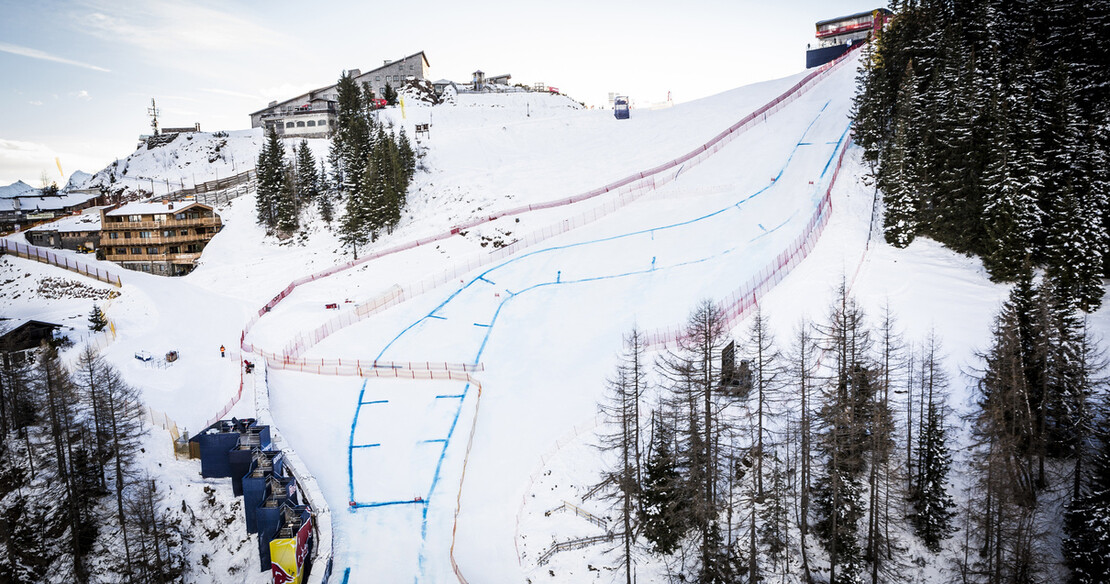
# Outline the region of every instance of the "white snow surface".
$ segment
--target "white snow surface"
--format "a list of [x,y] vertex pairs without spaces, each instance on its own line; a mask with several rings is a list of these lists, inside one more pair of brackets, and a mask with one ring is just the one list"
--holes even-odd
[[[566,501],[604,517],[604,504],[580,500],[602,464],[592,447],[595,412],[626,332],[635,325],[646,331],[681,324],[698,300],[725,298],[799,235],[826,189],[839,144],[848,130],[856,63],[852,58],[827,79],[668,185],[584,227],[564,233],[342,329],[308,350],[306,358],[480,363],[479,383],[369,379],[269,370],[270,408],[276,425],[321,485],[334,520],[334,581],[367,582],[457,582],[451,556],[469,582],[615,582],[617,571],[594,569],[614,563],[599,546],[555,555],[550,564],[536,566],[536,558],[554,542],[601,532],[570,512],[545,513]],[[431,123],[430,136],[419,143],[424,154],[401,225],[360,255],[443,232],[460,223],[518,205],[556,200],[604,185],[689,152],[797,82],[803,73],[662,110],[634,110],[630,119],[617,121],[608,111],[582,110],[564,97],[535,94],[459,95],[452,105],[387,108],[379,116],[413,137],[414,124]],[[196,432],[235,394],[240,384],[239,335],[261,306],[293,280],[350,260],[331,231],[316,225],[306,239],[279,243],[255,225],[252,195],[218,208],[225,227],[207,247],[197,270],[184,278],[160,278],[75,255],[119,274],[124,285],[105,309],[119,335],[103,352],[144,394],[148,404]],[[877,230],[870,236],[874,191],[865,182],[859,148],[849,147],[833,196],[832,218],[812,254],[761,301],[778,337],[784,341],[801,317],[822,318],[841,279],[874,318],[888,302],[909,340],[936,330],[948,355],[954,409],[966,409],[965,376],[988,341],[990,322],[1009,289],[989,282],[980,262],[920,238],[903,251],[886,246]],[[602,204],[602,199],[502,219],[451,238],[381,258],[303,286],[258,321],[246,340],[270,352],[336,316],[325,304],[338,303],[341,311],[489,250],[480,238],[511,240]],[[96,298],[43,300],[32,284],[46,276],[80,280],[80,276],[38,263],[6,257],[0,261],[0,316],[63,322],[80,330]],[[202,164],[220,138],[201,135],[127,158],[128,175],[170,183],[216,173]],[[232,133],[221,150],[244,166],[253,164],[262,135],[252,130]],[[141,349],[157,356],[176,349],[179,360],[159,370],[132,358]],[[1091,317],[1096,333],[1110,331],[1110,312],[1104,309]],[[246,395],[231,414],[253,416],[253,400]],[[661,581],[658,570],[647,565],[638,581]],[[326,154],[326,140],[309,140],[317,157]],[[747,323],[738,322],[731,334],[738,339]],[[220,176],[231,167],[217,154]]]

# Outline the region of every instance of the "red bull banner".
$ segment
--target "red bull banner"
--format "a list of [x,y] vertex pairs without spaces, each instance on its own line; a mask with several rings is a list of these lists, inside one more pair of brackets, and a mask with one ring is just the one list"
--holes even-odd
[[301,527],[294,538],[273,539],[270,543],[271,565],[273,584],[301,584],[303,580],[303,568],[308,551],[312,523],[310,517]]

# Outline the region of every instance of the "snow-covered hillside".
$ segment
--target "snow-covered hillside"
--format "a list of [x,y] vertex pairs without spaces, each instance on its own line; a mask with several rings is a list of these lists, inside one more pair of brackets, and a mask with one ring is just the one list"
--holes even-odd
[[[601,546],[560,554],[541,568],[535,560],[553,541],[590,533],[590,525],[568,513],[544,514],[565,500],[579,500],[600,469],[590,429],[624,334],[634,325],[648,331],[680,325],[698,300],[727,298],[802,234],[823,196],[847,137],[856,63],[853,57],[796,99],[756,124],[697,166],[681,166],[668,173],[669,183],[619,206],[615,193],[579,203],[497,219],[438,242],[398,252],[301,286],[251,327],[245,342],[276,353],[297,337],[370,300],[470,260],[485,266],[337,330],[304,353],[304,359],[481,364],[474,383],[326,375],[269,368],[266,373],[274,422],[319,481],[334,520],[334,577],[352,582],[457,582],[456,569],[471,582],[612,582]],[[362,255],[446,232],[456,225],[521,205],[545,203],[594,189],[687,154],[800,81],[803,73],[661,110],[633,110],[631,119],[616,121],[610,112],[582,109],[565,97],[540,94],[459,95],[448,105],[383,109],[381,119],[414,137],[415,124],[430,124],[430,135],[420,139],[420,166],[400,226]],[[119,335],[103,352],[157,409],[196,432],[235,394],[240,384],[239,336],[261,307],[291,281],[350,260],[332,232],[316,223],[306,239],[279,243],[257,226],[252,195],[218,208],[225,227],[205,249],[199,267],[185,278],[167,279],[100,264],[120,275],[124,286],[105,308]],[[956,410],[966,408],[962,376],[988,341],[990,321],[1009,289],[989,282],[979,263],[920,238],[906,250],[891,249],[872,233],[874,195],[857,149],[847,146],[827,226],[810,255],[760,301],[776,329],[786,335],[801,317],[821,318],[842,279],[873,315],[888,303],[909,338],[921,338],[934,329],[944,342]],[[253,167],[263,135],[254,129],[221,136],[199,132],[133,155],[83,180],[81,186],[122,185],[161,193]],[[98,295],[43,298],[29,282],[76,275],[9,257],[0,264],[0,311],[5,316],[61,321],[80,329]],[[546,229],[556,235],[496,262],[485,262],[493,248]],[[175,349],[181,357],[167,368],[152,368],[132,357],[142,349],[158,355]],[[598,219],[565,232],[564,221],[587,214]],[[254,400],[247,396],[231,414],[253,417]],[[1110,332],[1106,310],[1094,316],[1096,331]],[[326,156],[327,141],[311,140],[315,155]],[[198,472],[168,463],[163,473]],[[654,581],[649,565],[638,581]]]

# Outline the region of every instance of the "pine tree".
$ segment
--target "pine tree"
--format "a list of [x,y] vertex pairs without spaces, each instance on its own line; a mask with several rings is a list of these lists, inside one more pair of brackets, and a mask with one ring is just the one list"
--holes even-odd
[[299,199],[295,184],[295,179],[291,170],[287,168],[283,174],[277,207],[277,219],[276,230],[279,238],[288,238],[300,228],[299,213]]
[[894,116],[893,138],[884,151],[882,170],[878,177],[878,186],[884,191],[884,234],[887,242],[896,247],[905,247],[911,243],[918,230],[918,210],[920,206],[918,191],[920,181],[917,175],[916,151],[919,138],[914,118],[917,114],[916,78],[910,61],[903,76]]
[[98,332],[103,331],[108,323],[107,318],[103,312],[97,304],[94,304],[89,319],[89,324],[90,330]]
[[319,184],[320,180],[318,175],[314,156],[306,140],[302,140],[296,150],[295,175],[295,190],[298,199],[304,205],[310,204],[316,200],[320,193]]
[[665,420],[662,412],[656,411],[652,416],[652,432],[649,450],[644,467],[642,485],[639,500],[641,529],[644,536],[651,543],[657,554],[667,555],[677,550],[681,538],[688,527],[686,508],[688,504],[683,497],[682,481],[675,450],[675,433],[670,424]]
[[702,566],[708,566],[714,557],[720,550],[711,538],[711,529],[722,509],[720,487],[722,462],[727,458],[720,447],[721,428],[720,409],[716,397],[721,386],[720,371],[718,360],[724,344],[724,318],[719,308],[706,299],[697,305],[688,319],[683,337],[679,340],[677,352],[670,352],[661,359],[660,371],[663,375],[672,401],[685,419],[679,429],[679,456],[685,471],[685,495],[689,500],[690,525],[700,534],[699,553]]
[[327,178],[327,170],[324,161],[321,159],[318,177],[317,193],[317,204],[321,218],[329,225],[330,225],[334,218],[333,192]]
[[284,146],[272,126],[267,128],[266,141],[259,155],[256,167],[257,176],[256,205],[257,221],[269,231],[276,229],[278,222],[278,210],[285,182],[286,168]]
[[1092,181],[1092,170],[1084,162],[1097,152],[1085,139],[1085,125],[1075,100],[1072,85],[1065,72],[1058,67],[1054,71],[1053,101],[1054,109],[1049,120],[1049,132],[1052,138],[1047,147],[1048,159],[1047,170],[1053,187],[1047,213],[1046,274],[1054,283],[1063,300],[1089,313],[1101,305],[1103,268],[1108,251],[1104,219],[1101,214],[1103,204],[1096,181]]
[[[1074,492],[1065,514],[1063,550],[1066,563],[1071,572],[1070,582],[1077,584],[1094,584],[1104,582],[1106,575],[1110,573],[1110,420],[1104,417],[1089,439],[1094,445],[1093,451],[1080,450],[1076,456]],[[1081,336],[1077,367],[1088,394],[1098,394],[1103,415],[1110,411],[1110,395],[1106,391],[1106,380],[1104,376],[1106,365],[1105,355],[1084,330]]]
[[947,490],[948,473],[951,465],[951,455],[948,448],[946,422],[947,380],[939,361],[939,343],[934,335],[929,335],[921,361],[923,385],[921,389],[924,408],[917,443],[918,462],[916,466],[909,498],[914,509],[909,517],[915,532],[929,550],[935,553],[940,551],[940,543],[954,531],[952,524],[955,502]]
[[842,282],[826,325],[818,328],[824,339],[824,347],[834,360],[831,384],[826,390],[819,416],[827,429],[820,435],[819,449],[823,455],[825,471],[814,501],[818,519],[815,528],[830,555],[830,582],[855,582],[863,575],[863,550],[858,538],[859,522],[864,515],[865,503],[861,484],[871,442],[867,438],[874,428],[874,393],[877,385],[874,371],[867,365],[871,344],[870,332],[864,327],[864,314],[847,291],[846,284]]
[[641,480],[640,455],[640,403],[646,387],[646,370],[643,339],[638,331],[633,329],[625,339],[624,349],[615,377],[608,381],[607,401],[599,409],[609,430],[601,434],[599,447],[615,459],[616,466],[607,473],[605,481],[616,485],[619,502],[617,513],[622,526],[620,560],[624,567],[627,583],[631,584],[634,572],[632,550],[635,534],[636,502],[639,496]]
[[341,241],[352,250],[352,254],[357,258],[358,250],[370,241],[374,223],[368,215],[373,196],[369,180],[371,176],[371,125],[365,114],[362,94],[350,74],[343,74],[337,85],[337,123],[332,146],[337,164],[333,164],[333,171],[338,181],[337,185],[341,196],[345,201],[344,214],[340,221],[339,232]]

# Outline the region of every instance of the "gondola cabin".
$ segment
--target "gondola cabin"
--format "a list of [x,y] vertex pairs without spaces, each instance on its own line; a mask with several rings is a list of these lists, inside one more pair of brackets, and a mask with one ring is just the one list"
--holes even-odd
[[816,22],[816,44],[811,44],[806,53],[806,67],[810,68],[819,66],[835,59],[846,52],[854,44],[864,41],[887,24],[894,14],[889,10],[881,8],[870,11]]
[[629,101],[627,96],[619,96],[614,99],[614,114],[616,119],[628,119],[630,115]]

